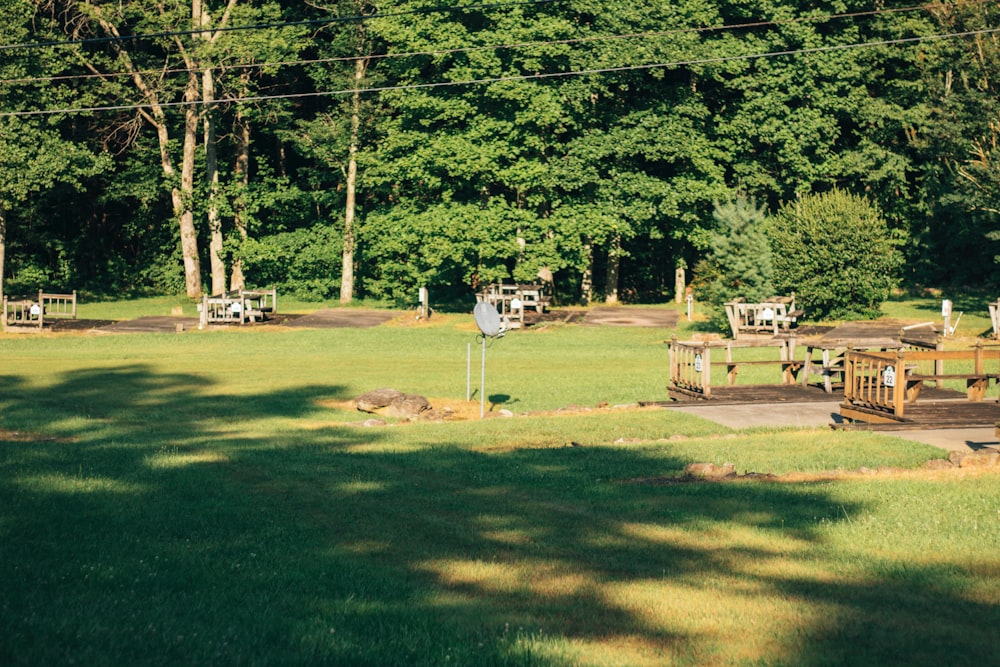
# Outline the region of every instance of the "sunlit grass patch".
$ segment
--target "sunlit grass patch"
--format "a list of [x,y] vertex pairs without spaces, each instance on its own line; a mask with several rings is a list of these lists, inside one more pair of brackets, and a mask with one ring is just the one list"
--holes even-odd
[[48,493],[65,494],[88,494],[97,493],[101,494],[132,495],[141,493],[145,490],[142,485],[111,478],[90,475],[54,474],[27,475],[14,481],[22,490],[42,494]]
[[172,452],[160,452],[147,459],[147,465],[155,469],[178,468],[197,464],[216,463],[223,463],[229,461],[224,453],[216,451],[199,451],[195,452],[185,451],[181,452],[176,451]]

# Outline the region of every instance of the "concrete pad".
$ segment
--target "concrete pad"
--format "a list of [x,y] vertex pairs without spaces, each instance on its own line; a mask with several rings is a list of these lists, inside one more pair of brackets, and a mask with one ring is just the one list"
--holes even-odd
[[197,329],[199,320],[195,318],[160,316],[148,316],[130,320],[120,321],[94,330],[103,333],[174,333],[179,331]]
[[818,402],[769,404],[754,404],[750,403],[736,404],[712,405],[708,402],[682,407],[671,407],[670,409],[701,417],[728,427],[736,429],[761,426],[784,427],[827,427],[836,421],[840,421],[838,401]]
[[[778,404],[733,404],[713,405],[709,402],[667,408],[703,418],[733,429],[768,426],[779,427],[818,428],[827,427],[842,421],[839,412],[840,402],[786,403]],[[923,429],[871,431],[880,435],[924,443],[949,451],[974,451],[985,447],[1000,448],[1000,442],[993,427],[974,427],[957,429]]]
[[388,311],[350,308],[342,309],[323,309],[300,317],[292,318],[285,322],[286,326],[292,327],[315,328],[370,328],[384,323],[403,314],[401,311]]
[[671,309],[599,306],[587,310],[583,320],[584,324],[590,325],[676,328],[679,320],[679,311]]
[[965,452],[979,450],[985,448],[997,448],[1000,444],[1000,440],[996,436],[994,427],[979,427],[977,428],[918,430],[898,430],[877,432],[882,435],[902,438],[935,446],[948,451],[961,451]]

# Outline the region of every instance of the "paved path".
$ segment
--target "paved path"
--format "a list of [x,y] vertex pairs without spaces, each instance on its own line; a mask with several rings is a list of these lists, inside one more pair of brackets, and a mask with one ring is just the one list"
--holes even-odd
[[[733,404],[719,405],[699,404],[667,408],[700,417],[734,429],[758,426],[827,427],[840,420],[838,401],[824,402],[769,404]],[[879,431],[875,432],[888,437],[897,437],[929,444],[946,450],[968,451],[989,447],[999,447],[1000,443],[993,427],[977,427],[956,429],[926,429]]]
[[583,319],[583,324],[594,325],[676,328],[679,320],[679,311],[673,309],[655,308],[597,306],[587,310]]
[[324,309],[299,317],[289,318],[284,324],[290,327],[333,328],[347,327],[352,328],[369,328],[384,323],[401,315],[401,311],[371,310],[367,309],[345,308],[343,309]]

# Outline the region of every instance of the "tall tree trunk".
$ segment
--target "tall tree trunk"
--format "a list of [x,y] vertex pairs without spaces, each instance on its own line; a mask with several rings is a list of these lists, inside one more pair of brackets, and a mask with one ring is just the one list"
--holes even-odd
[[609,240],[605,294],[605,303],[612,304],[618,303],[618,285],[620,264],[621,256],[620,257],[621,243],[620,236],[614,234]]
[[222,257],[223,245],[223,230],[218,208],[219,178],[216,139],[215,91],[213,70],[209,67],[204,70],[202,76],[202,88],[205,156],[206,160],[206,181],[208,189],[207,208],[207,219],[210,236],[209,254],[211,271],[212,294],[222,294],[226,288],[226,268]]
[[[246,193],[249,183],[250,138],[251,134],[249,121],[237,106],[235,127],[236,147],[236,158],[234,168],[234,176],[239,190],[234,203],[234,226],[242,242],[248,238],[248,226],[246,206]],[[230,289],[239,290],[245,288],[245,278],[241,259],[237,257],[232,263]]]
[[2,299],[4,292],[5,251],[6,247],[6,235],[7,231],[6,222],[6,211],[0,206],[0,299]]
[[367,60],[359,57],[355,64],[354,91],[352,101],[351,132],[346,180],[346,198],[343,237],[342,270],[340,293],[340,301],[343,305],[352,301],[354,290],[354,261],[355,243],[354,224],[356,200],[357,156],[360,127],[361,102],[360,89],[366,70]]
[[197,141],[199,114],[196,105],[198,98],[198,87],[196,75],[191,73],[185,93],[185,116],[180,187],[182,207],[178,214],[178,219],[180,228],[181,246],[185,272],[186,295],[191,298],[200,297],[202,290],[197,234],[193,214],[195,157]]
[[581,300],[583,305],[587,305],[592,301],[593,295],[593,241],[589,238],[585,238],[583,243],[585,266],[581,279]]
[[[181,187],[172,187],[171,192],[172,211],[179,226],[187,295],[193,298],[199,296],[201,291],[200,264],[192,211],[194,151],[197,127],[197,113],[193,106],[198,96],[196,80],[190,81],[185,93],[185,101],[189,103],[187,107]],[[147,84],[143,73],[136,67],[129,53],[122,46],[123,42],[114,40],[111,45],[124,65],[138,91],[150,108],[139,112],[155,129],[159,146],[162,171],[169,181],[176,172],[169,152],[170,139],[164,111],[155,88]],[[90,3],[84,3],[90,14],[106,34],[118,38],[122,37],[117,27],[103,16],[101,7]],[[187,186],[186,190],[184,168],[190,168],[186,176]],[[92,71],[98,71],[88,63]]]

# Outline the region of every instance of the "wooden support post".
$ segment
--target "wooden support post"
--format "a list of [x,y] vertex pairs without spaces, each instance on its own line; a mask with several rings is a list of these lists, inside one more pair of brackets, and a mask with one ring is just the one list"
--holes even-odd
[[710,397],[711,391],[710,386],[711,361],[710,354],[711,347],[707,346],[702,346],[701,349],[702,357],[701,382],[704,392],[706,398]]
[[905,352],[901,349],[896,350],[896,364],[895,371],[896,379],[892,388],[893,394],[893,405],[894,415],[898,418],[902,419],[904,411],[906,399],[905,360]]
[[669,348],[669,369],[668,371],[671,384],[676,384],[677,372],[677,352],[675,349],[677,341],[677,337],[675,333],[671,337],[671,342]]

